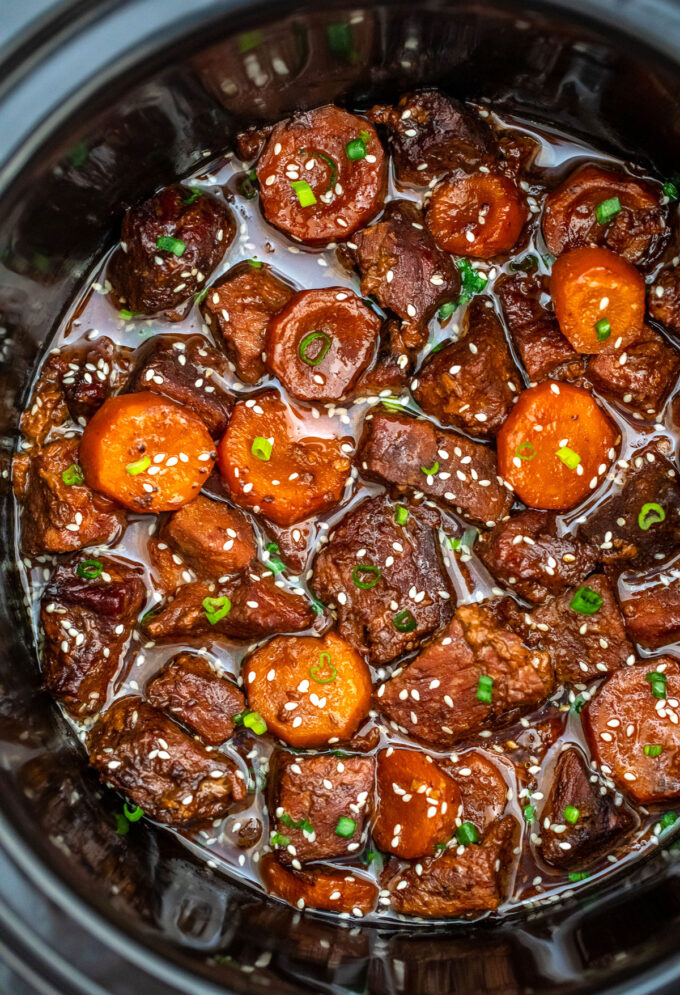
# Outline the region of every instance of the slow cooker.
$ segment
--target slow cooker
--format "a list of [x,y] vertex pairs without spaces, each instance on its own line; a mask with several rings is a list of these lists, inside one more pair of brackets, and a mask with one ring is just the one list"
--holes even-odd
[[13,562],[14,527],[8,474],[18,418],[34,368],[54,327],[91,264],[114,241],[124,208],[223,151],[243,125],[276,120],[293,110],[333,101],[367,104],[427,83],[582,137],[603,149],[672,174],[680,161],[680,5],[674,0],[426,0],[416,6],[396,0],[312,3],[301,0],[66,0],[29,4],[0,53],[0,390],[3,569],[0,596],[0,985],[11,995],[98,993],[342,993],[403,995],[623,992],[676,992],[680,984],[680,869],[673,837],[652,857],[565,902],[517,912],[502,924],[361,926],[275,904],[195,860],[173,835],[145,823],[127,835],[116,834],[112,797],[99,787],[69,729],[41,687],[37,659]]

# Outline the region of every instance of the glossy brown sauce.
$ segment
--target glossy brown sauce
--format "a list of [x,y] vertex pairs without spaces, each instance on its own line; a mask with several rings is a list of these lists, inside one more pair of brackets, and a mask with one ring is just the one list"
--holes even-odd
[[[521,849],[506,900],[497,917],[540,900],[552,901],[575,890],[566,873],[545,865],[535,847],[538,822],[529,827],[521,811],[530,802],[539,813],[550,786],[553,762],[566,742],[576,743],[589,755],[578,714],[570,707],[577,695],[592,696],[600,681],[557,691],[538,711],[498,731],[483,731],[461,743],[455,753],[462,758],[467,749],[478,745],[494,756],[508,786],[508,809],[522,828]],[[237,236],[209,280],[210,284],[242,260],[258,259],[271,264],[276,273],[299,289],[345,286],[359,293],[358,278],[338,264],[334,246],[318,250],[296,245],[264,221],[257,198],[249,200],[238,193],[245,167],[233,155],[224,155],[184,180],[228,202],[237,221]],[[194,833],[172,831],[210,865],[261,889],[257,867],[269,839],[265,791],[267,761],[276,743],[270,738],[238,733],[222,749],[235,760],[257,789],[214,826]],[[157,334],[213,336],[195,304],[183,321],[173,323],[156,318],[123,320],[108,299],[106,275],[108,257],[101,260],[63,321],[53,331],[48,348],[54,349],[83,337],[107,336],[120,345],[135,349]],[[242,659],[253,646],[205,638],[155,645],[134,631],[123,679],[112,690],[112,697],[141,692],[163,663],[185,648],[203,653],[238,681]],[[233,378],[226,381],[238,400],[272,385],[313,425],[313,435],[327,431],[358,440],[365,413],[380,400],[376,395],[343,405],[290,402],[282,386],[267,376],[253,389]],[[492,117],[495,126],[531,137],[541,145],[534,165],[550,179],[550,185],[584,161],[616,161],[562,135],[534,128],[529,123]],[[670,416],[670,399],[657,423],[642,422],[593,391],[622,432],[620,460],[627,459],[655,439],[670,453],[677,450],[677,429]],[[288,569],[276,579],[313,597],[307,585],[307,574],[322,536],[355,504],[384,488],[361,480],[353,469],[340,505],[310,524],[305,568],[298,576]],[[474,553],[470,556],[447,553],[444,557],[459,603],[480,601],[499,591]],[[162,599],[153,591],[145,540],[158,529],[155,516],[130,515],[123,537],[105,552],[143,565],[149,594],[146,611]],[[639,806],[640,826],[620,850],[591,862],[591,879],[610,873],[614,867],[649,852],[658,842],[652,831],[659,813]],[[17,552],[37,646],[39,603],[55,558],[44,555],[28,560]],[[538,256],[540,273],[550,272],[542,257],[546,251],[539,232],[501,266],[473,263],[489,276],[486,292],[492,294],[496,278],[529,253]],[[456,337],[464,311],[460,307],[448,322],[431,321],[429,341],[419,356],[419,362],[437,343]],[[579,518],[605,498],[613,485],[606,481],[595,496],[559,518],[562,529],[571,531]],[[379,747],[413,741],[393,731],[373,713],[357,732],[362,736],[378,723],[381,733]],[[263,831],[259,844],[241,851],[235,843],[240,828],[254,817],[262,821]],[[398,187],[391,177],[389,196],[421,201],[426,189]],[[266,562],[268,537],[256,517],[249,515],[258,537],[258,557]],[[380,905],[368,918],[382,921],[405,918]],[[531,209],[541,210],[542,194],[525,184]],[[657,572],[680,574],[680,556],[661,565]],[[377,868],[358,861],[341,863],[376,877]],[[625,574],[619,584],[628,587],[646,583]],[[73,425],[53,428],[51,438],[73,432]],[[373,668],[374,686],[387,675],[387,670]],[[66,715],[82,740],[87,731]],[[420,410],[410,395],[404,399],[412,411]],[[663,651],[680,658],[679,644]],[[453,754],[427,747],[433,757]],[[665,257],[672,257],[678,249],[671,245]],[[457,516],[443,512],[455,526]]]

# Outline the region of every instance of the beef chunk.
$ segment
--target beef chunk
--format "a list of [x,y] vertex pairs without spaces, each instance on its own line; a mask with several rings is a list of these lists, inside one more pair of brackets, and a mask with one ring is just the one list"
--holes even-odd
[[[555,766],[550,791],[540,814],[541,830],[541,852],[545,861],[552,866],[571,869],[581,866],[583,862],[607,851],[635,824],[636,818],[630,806],[623,804],[617,806],[610,794],[602,792],[599,778],[591,772],[579,748],[571,747],[561,753]],[[574,823],[565,816],[566,809],[576,809],[578,814]],[[566,813],[574,818],[574,812]]]
[[517,823],[510,815],[491,826],[478,845],[461,846],[444,852],[441,856],[424,859],[421,863],[421,873],[414,867],[398,872],[385,884],[390,893],[392,907],[396,912],[430,918],[467,915],[497,910],[504,896],[504,881],[512,856],[513,841],[517,833]]
[[275,572],[280,572],[280,561],[297,574],[303,573],[309,557],[309,550],[317,533],[317,527],[314,521],[308,520],[289,527],[279,526],[272,522],[267,522],[267,531],[274,541],[266,544],[266,549],[269,559],[265,558],[265,564]]
[[444,173],[461,165],[473,167],[492,158],[496,151],[494,136],[489,126],[473,111],[458,101],[434,89],[426,89],[404,95],[395,107],[376,105],[366,114],[370,121],[387,126],[389,137],[388,142],[395,164],[397,179],[402,182],[424,185]]
[[147,550],[151,571],[152,583],[155,591],[167,595],[174,594],[181,585],[195,581],[196,577],[179,554],[175,552],[166,544],[153,535],[147,542]]
[[408,348],[405,342],[400,322],[395,319],[388,319],[384,324],[381,331],[378,353],[372,366],[361,375],[354,390],[354,396],[376,395],[388,389],[397,394],[406,388],[414,368],[414,351]]
[[676,570],[656,577],[652,580],[645,578],[640,586],[636,588],[626,584],[627,590],[621,597],[623,613],[627,632],[635,642],[648,649],[655,649],[675,642],[680,639],[680,582]]
[[[586,540],[598,547],[598,557],[605,563],[634,560],[636,569],[643,569],[671,555],[680,542],[680,489],[675,468],[653,445],[628,460],[620,460],[616,463],[614,486],[609,496],[598,504],[579,527],[579,534]],[[652,521],[659,516],[643,512],[644,507],[649,504],[660,505],[665,515],[663,521]],[[640,521],[648,528],[641,528]]]
[[179,827],[208,822],[223,817],[233,802],[241,800],[246,794],[245,778],[232,760],[216,751],[210,752],[160,711],[135,696],[128,696],[119,699],[101,716],[90,734],[89,745],[90,762],[98,771],[102,780],[124,793],[150,817],[159,822]]
[[[259,639],[277,632],[296,632],[311,626],[315,616],[305,598],[278,587],[270,573],[258,574],[248,572],[242,576],[218,585],[204,582],[183,585],[173,600],[148,619],[145,627],[152,639],[170,639],[210,633],[240,640]],[[226,596],[230,600],[230,609],[224,617],[213,623],[208,620],[204,604],[206,598],[218,599]]]
[[278,862],[273,854],[266,854],[261,862],[262,879],[267,891],[301,910],[306,907],[361,917],[374,908],[378,895],[378,889],[373,881],[363,877],[352,868],[336,868],[320,865],[308,870],[291,871]]
[[490,572],[499,582],[507,584],[520,596],[533,603],[543,603],[549,595],[558,595],[571,586],[577,584],[594,569],[597,561],[596,550],[589,544],[569,535],[558,537],[555,513],[536,510],[526,510],[513,516],[480,535],[474,550]]
[[[389,414],[379,410],[366,417],[357,457],[359,467],[369,477],[395,486],[402,491],[414,490],[439,500],[473,520],[494,524],[507,513],[512,503],[512,494],[499,482],[496,455],[491,449],[450,431],[439,430],[429,421],[399,414]],[[434,473],[425,472],[434,467]]]
[[583,372],[586,360],[575,351],[561,331],[553,312],[546,309],[541,302],[541,296],[546,293],[543,278],[536,273],[519,273],[514,276],[502,279],[494,286],[500,298],[507,327],[531,382],[536,384],[547,378],[570,380],[577,379]]
[[594,592],[603,600],[600,608],[592,614],[584,614],[572,608],[577,590],[572,589],[541,606],[525,617],[528,622],[526,640],[529,645],[547,651],[550,655],[558,681],[580,683],[615,671],[625,664],[632,653],[632,647],[627,638],[614,592],[606,576],[599,574],[588,577],[585,585],[590,592]]
[[[548,653],[527,649],[517,634],[500,627],[489,606],[473,604],[459,607],[449,626],[409,664],[377,690],[377,704],[398,729],[426,742],[445,747],[480,729],[505,722],[510,718],[506,713],[538,704],[551,692],[555,682]],[[480,700],[478,694],[481,676],[492,678],[491,701]]]
[[408,520],[401,526],[395,520],[395,506],[387,497],[381,496],[366,501],[346,515],[330,535],[330,541],[319,553],[314,564],[312,585],[320,600],[337,604],[339,633],[360,652],[368,654],[372,663],[384,663],[417,646],[424,636],[435,631],[449,620],[452,614],[450,582],[445,574],[435,533],[440,517],[430,509],[408,506]]
[[680,266],[673,266],[662,270],[651,289],[648,300],[649,313],[653,319],[659,322],[670,332],[676,335],[680,335]]
[[[678,704],[680,697],[680,667],[677,661],[669,657],[660,657],[620,669],[605,681],[596,695],[580,713],[593,756],[605,774],[611,777],[621,789],[642,804],[680,796],[680,725],[678,721]],[[652,681],[649,676],[654,673],[662,673],[666,679]],[[664,698],[654,696],[657,688]]]
[[443,424],[461,428],[471,435],[488,438],[494,436],[504,422],[521,387],[521,382],[500,325],[487,299],[476,297],[466,312],[467,331],[462,338],[435,354],[419,371],[414,396],[425,412],[435,417]]
[[269,803],[271,826],[281,839],[276,843],[278,860],[289,866],[295,858],[300,863],[355,854],[361,849],[365,820],[370,811],[375,763],[372,757],[349,756],[340,758],[332,755],[298,756],[280,750],[275,755],[270,769],[269,782],[271,786]]
[[352,242],[342,248],[341,255],[354,263],[361,276],[361,295],[375,297],[381,306],[394,313],[401,319],[403,339],[408,348],[420,348],[427,339],[427,323],[442,303],[457,298],[460,285],[459,275],[450,256],[437,248],[432,237],[425,227],[422,211],[412,202],[399,200],[388,203],[379,221],[355,234]]
[[119,672],[132,628],[144,603],[146,593],[142,579],[133,568],[107,558],[96,560],[72,560],[57,567],[44,594],[41,606],[40,621],[44,637],[42,664],[44,682],[49,691],[73,714],[82,717],[98,712],[104,706],[110,683]]
[[590,357],[586,369],[586,376],[599,392],[622,403],[644,417],[652,418],[660,412],[667,397],[675,383],[680,369],[680,356],[676,350],[667,344],[663,337],[646,325],[641,338],[623,349],[612,352],[606,352]]
[[[78,461],[79,439],[62,437],[44,447],[31,460],[26,478],[25,492],[19,498],[23,504],[21,549],[28,555],[71,552],[87,546],[112,542],[120,535],[125,521],[125,512],[107,498],[93,491],[84,484]],[[81,482],[67,483],[70,479]]]
[[29,439],[41,446],[51,428],[64,423],[69,416],[83,425],[110,395],[121,389],[129,371],[131,351],[115,345],[109,337],[102,336],[94,340],[82,339],[72,345],[66,345],[51,352],[44,364],[28,405],[21,417],[21,431]]
[[152,314],[181,306],[191,296],[201,289],[234,237],[235,225],[231,214],[225,205],[213,197],[203,193],[198,194],[178,184],[165,188],[141,205],[128,209],[123,220],[120,245],[109,265],[108,276],[119,303],[133,312]]
[[245,706],[244,695],[232,681],[218,675],[204,658],[196,654],[185,652],[171,658],[146,687],[146,697],[153,706],[168,713],[197,734],[208,744],[218,745],[230,737],[235,729],[233,718],[243,711]]
[[161,530],[161,537],[180,553],[185,560],[189,562],[197,573],[217,579],[223,575],[236,572],[247,566],[256,555],[257,549],[255,534],[249,520],[243,513],[224,504],[200,495],[191,502],[170,515]]
[[505,811],[508,799],[508,785],[496,763],[484,750],[474,749],[461,754],[457,759],[440,759],[439,764],[455,781],[461,794],[462,802],[461,821],[471,821],[481,836]]
[[202,313],[205,321],[214,332],[221,334],[227,355],[234,365],[239,378],[245,383],[253,384],[260,380],[266,373],[263,357],[266,330],[269,319],[280,311],[289,301],[295,291],[266,265],[254,266],[247,262],[234,267],[211,287],[202,305]]
[[179,340],[161,336],[151,341],[135,373],[130,386],[131,391],[153,391],[184,405],[201,418],[213,437],[220,437],[226,429],[234,400],[223,379],[228,372],[227,362],[203,336],[193,335]]

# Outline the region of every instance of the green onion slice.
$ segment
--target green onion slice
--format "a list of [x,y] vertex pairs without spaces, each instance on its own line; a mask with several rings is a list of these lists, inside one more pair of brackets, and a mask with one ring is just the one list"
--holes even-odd
[[256,170],[252,168],[240,182],[238,187],[239,193],[247,199],[253,199],[257,193],[257,186],[258,184]]
[[96,579],[103,573],[103,564],[100,560],[94,559],[88,559],[79,563],[76,569],[76,572],[79,577],[90,580]]
[[622,206],[618,197],[614,197],[603,201],[598,204],[596,210],[596,217],[599,224],[606,224],[614,218],[621,210]]
[[472,844],[477,844],[479,841],[479,837],[476,828],[470,821],[461,823],[456,832],[456,838],[459,844],[466,846]]
[[658,699],[662,699],[666,697],[667,676],[662,672],[658,671],[653,671],[646,674],[646,680],[650,683],[653,696]]
[[[359,588],[363,590],[371,589],[376,586],[381,577],[381,572],[378,567],[370,564],[358,564],[353,570],[352,577],[354,584]],[[365,579],[361,580],[363,574]]]
[[346,152],[347,158],[351,161],[355,161],[365,159],[367,152],[365,141],[360,137],[349,141],[346,146]]
[[270,460],[273,447],[269,439],[262,437],[255,437],[251,446],[251,453],[258,459],[262,461],[268,461]]
[[258,735],[264,734],[267,730],[267,726],[265,721],[259,713],[255,711],[246,710],[233,718],[234,723],[238,725],[242,725]]
[[536,454],[536,450],[533,444],[529,441],[525,440],[516,447],[515,455],[518,459],[527,461],[533,459]]
[[602,318],[595,323],[595,329],[598,341],[601,342],[607,340],[611,334],[611,324],[607,318]]
[[304,148],[299,150],[301,154],[317,158],[325,162],[330,168],[331,172],[327,190],[333,190],[337,182],[338,168],[336,162],[329,156],[324,153],[318,151],[305,149]]
[[653,758],[659,756],[663,751],[663,746],[659,744],[646,744],[644,747],[644,754],[649,757]]
[[[303,362],[310,366],[315,367],[319,365],[323,360],[331,347],[332,341],[331,337],[322,332],[311,332],[303,337],[299,344],[298,351]],[[321,346],[314,349],[315,355],[310,355],[309,350],[314,342],[320,342]]]
[[335,834],[344,838],[349,838],[355,832],[357,824],[355,820],[344,816],[339,819],[335,830]]
[[156,245],[158,249],[169,252],[179,257],[183,255],[186,249],[186,242],[171,236],[159,236],[157,239]]
[[523,814],[526,821],[529,822],[534,819],[536,810],[534,805],[526,805],[523,810]]
[[183,199],[182,202],[185,205],[190,205],[194,203],[202,194],[201,190],[197,188],[190,188],[190,192],[189,196]]
[[409,514],[408,510],[404,506],[398,505],[394,509],[394,520],[396,524],[401,526],[405,525],[408,520]]
[[130,824],[123,813],[115,813],[116,825],[116,833],[119,835],[128,835]]
[[439,307],[438,318],[440,322],[448,320],[453,314],[459,305],[458,302],[446,302]]
[[[329,652],[322,652],[319,656],[319,660],[318,664],[314,665],[309,668],[310,677],[316,682],[320,684],[328,684],[334,682],[337,676],[337,670],[332,664]],[[328,674],[330,671],[330,676],[321,676]]]
[[568,876],[571,883],[575,883],[584,880],[588,879],[590,877],[590,873],[585,871],[580,872],[570,872]]
[[63,471],[62,472],[62,482],[68,486],[82,485],[84,481],[83,471],[78,464],[73,464]]
[[317,204],[317,200],[309,184],[306,180],[289,181],[296,195],[299,203],[301,207],[313,206]]
[[494,679],[487,675],[481,675],[479,679],[476,694],[477,700],[487,703],[491,703],[492,699],[493,680]]
[[585,615],[590,615],[594,614],[602,607],[603,599],[598,593],[588,586],[581,586],[575,593],[570,602],[570,608],[577,613]]
[[664,815],[660,821],[661,830],[663,831],[673,825],[678,820],[678,816],[675,812],[671,811],[664,814]]
[[643,531],[647,531],[651,526],[663,522],[666,518],[666,514],[663,508],[657,503],[652,502],[644,504],[641,509],[638,516],[638,525]]
[[132,476],[135,476],[141,474],[151,466],[151,460],[149,456],[145,455],[136,461],[126,465],[126,472]]
[[281,823],[289,828],[299,829],[309,833],[314,832],[314,827],[308,819],[303,819],[296,821],[292,819],[293,818],[284,811],[279,818]]
[[251,268],[255,268],[257,269],[262,268],[263,264],[261,261],[254,258],[246,260]]
[[231,608],[231,601],[227,596],[215,597],[207,597],[203,600],[202,604],[206,617],[210,624],[214,625],[228,614]]
[[393,619],[393,623],[395,627],[399,632],[406,633],[414,631],[417,627],[417,622],[413,614],[407,609],[403,609],[396,614]]
[[573,825],[577,822],[580,814],[580,810],[573,806],[566,806],[564,810],[564,818],[567,823]]
[[139,821],[143,817],[144,813],[143,809],[139,806],[135,806],[134,808],[130,808],[126,802],[124,805],[124,814],[128,821],[132,823]]
[[675,182],[669,180],[663,184],[663,194],[672,202],[678,201],[680,194],[678,188]]
[[567,468],[573,470],[581,463],[581,457],[575,451],[568,447],[564,446],[557,450],[555,454]]
[[122,309],[119,311],[119,315],[122,320],[127,321],[131,320],[135,317],[138,316],[139,312],[135,312],[128,309]]
[[270,843],[275,846],[281,846],[286,847],[291,843],[290,837],[278,833],[274,833],[270,839]]
[[427,476],[434,476],[439,470],[439,462],[435,460],[431,468],[428,468],[421,466],[421,471]]

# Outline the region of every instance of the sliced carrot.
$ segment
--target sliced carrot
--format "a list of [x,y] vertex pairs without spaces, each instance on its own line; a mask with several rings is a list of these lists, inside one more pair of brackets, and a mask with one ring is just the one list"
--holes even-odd
[[526,207],[515,182],[505,175],[486,172],[466,173],[460,171],[445,179],[434,189],[426,217],[428,226],[438,246],[446,251],[462,256],[488,258],[511,250],[518,240],[528,215]]
[[299,909],[310,908],[357,915],[361,916],[372,910],[375,905],[378,893],[377,885],[349,867],[343,869],[317,866],[309,870],[295,872],[287,869],[278,862],[273,854],[266,854],[261,862],[262,879],[267,891]]
[[340,499],[350,470],[350,459],[342,452],[343,438],[307,435],[308,422],[283,402],[277,393],[271,391],[235,405],[227,431],[218,446],[219,470],[237,504],[254,510],[279,525],[286,526],[333,507]]
[[294,747],[313,747],[348,739],[368,712],[372,688],[370,671],[361,656],[335,632],[329,632],[321,638],[306,636],[278,636],[256,651],[247,661],[244,671],[244,680],[250,709],[259,713],[264,719],[270,731]]
[[371,832],[379,849],[407,859],[425,856],[435,856],[435,844],[446,844],[454,834],[461,809],[461,796],[455,781],[441,770],[426,753],[414,750],[389,748],[379,753],[377,768],[378,798],[375,823]]
[[576,351],[591,354],[625,347],[639,337],[643,329],[645,306],[645,284],[643,278],[633,265],[617,254],[605,248],[587,246],[572,249],[558,257],[553,264],[550,287],[555,312],[561,331]]
[[547,381],[523,392],[497,437],[499,470],[502,477],[528,506],[543,509],[565,510],[581,500],[601,482],[615,456],[620,437],[616,427],[586,390],[569,384]]
[[85,428],[80,445],[80,462],[87,485],[134,511],[155,513],[178,509],[195,498],[210,474],[216,458],[213,441],[204,423],[187,409],[150,391],[113,397],[104,402]]

